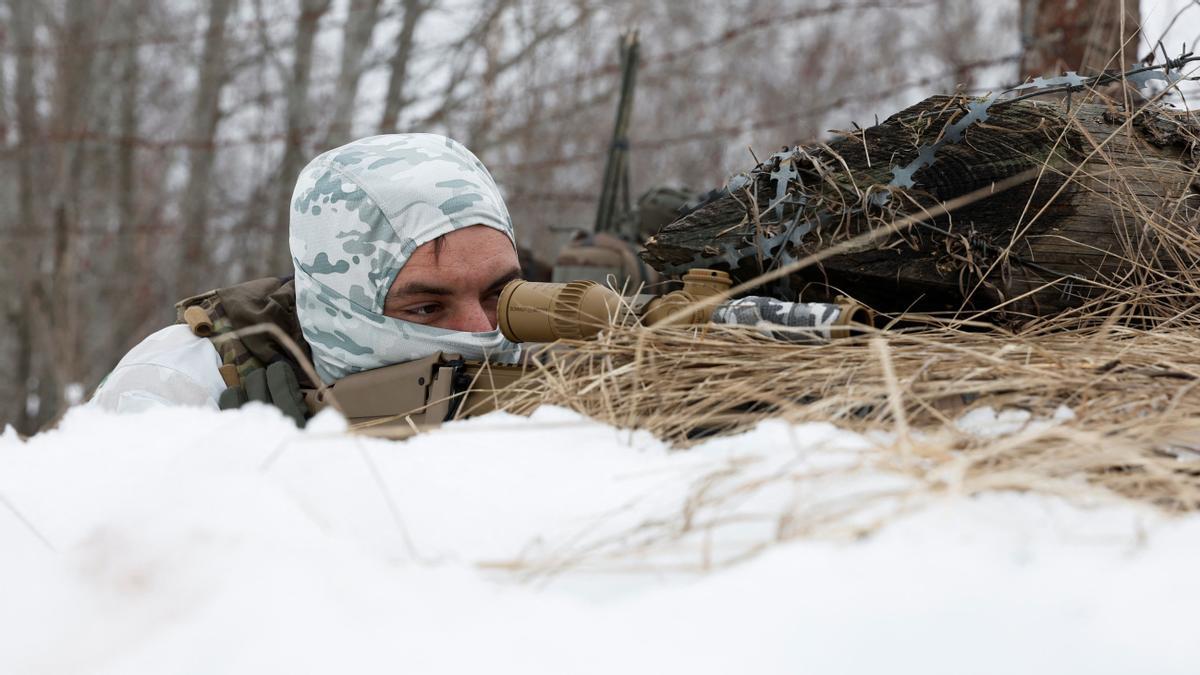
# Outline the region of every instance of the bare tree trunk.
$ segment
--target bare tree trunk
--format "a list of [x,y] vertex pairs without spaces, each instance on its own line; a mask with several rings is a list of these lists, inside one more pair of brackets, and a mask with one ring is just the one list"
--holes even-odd
[[[10,124],[7,101],[8,97],[6,77],[0,77],[0,146],[6,146],[8,141],[8,133]],[[8,26],[0,25],[0,52],[8,50]],[[10,23],[11,21],[11,10],[10,12]]]
[[190,136],[194,144],[188,151],[189,178],[183,197],[183,224],[181,257],[177,272],[175,294],[198,292],[197,283],[211,273],[209,266],[211,261],[207,248],[208,218],[208,199],[215,152],[214,141],[221,116],[219,104],[221,92],[227,80],[226,53],[226,22],[236,0],[210,0],[207,25],[200,63],[199,79],[190,124]]
[[[145,0],[126,0],[122,22],[126,27],[127,46],[121,50],[120,83],[120,100],[118,113],[121,141],[116,158],[116,216],[118,220],[118,252],[116,256],[116,268],[130,280],[136,279],[145,262],[137,258],[138,238],[143,236],[137,213],[138,181],[133,177],[137,164],[137,144],[132,141],[138,137],[140,122],[138,113],[142,65],[138,59],[138,35],[142,13],[145,9]],[[139,313],[143,308],[133,304],[125,310]]]
[[1101,0],[1097,2],[1082,2],[1074,0],[1021,0],[1020,11],[1021,34],[1024,51],[1021,66],[1022,77],[1033,77],[1073,70],[1083,74],[1098,74],[1106,70],[1123,70],[1136,60],[1137,38],[1140,22],[1139,0]]
[[1080,72],[1089,73],[1098,73],[1108,70],[1124,71],[1137,61],[1138,38],[1141,24],[1139,0],[1111,0],[1100,4],[1093,16],[1088,29],[1083,57],[1081,61]]
[[380,0],[351,0],[348,18],[344,28],[339,73],[335,87],[334,112],[322,147],[329,148],[343,144],[351,138],[354,111],[362,68],[362,57],[371,42],[378,15]]
[[432,5],[432,0],[403,0],[404,11],[400,33],[396,41],[396,47],[389,61],[390,72],[388,89],[384,109],[379,126],[380,133],[395,133],[399,113],[405,105],[404,94],[409,64],[413,48],[416,28],[423,15]]
[[123,50],[120,71],[120,83],[119,124],[121,141],[117,158],[117,182],[116,193],[121,240],[117,263],[119,268],[135,273],[140,264],[135,255],[136,243],[134,236],[138,229],[136,208],[138,189],[134,174],[136,163],[136,145],[134,141],[139,133],[139,101],[141,72],[137,45],[141,15],[145,8],[145,0],[125,0],[123,23],[127,29],[128,44]]
[[138,253],[143,247],[141,239],[146,236],[137,209],[140,192],[135,173],[137,165],[137,146],[135,141],[140,132],[140,84],[142,76],[138,45],[142,14],[146,9],[146,0],[125,0],[121,8],[121,24],[125,26],[127,43],[121,51],[118,69],[118,100],[117,121],[121,143],[117,146],[115,191],[118,223],[116,235],[117,245],[113,269],[120,275],[121,287],[125,290],[124,301],[113,314],[119,317],[118,326],[114,326],[109,351],[111,355],[124,349],[129,338],[128,327],[137,324],[139,319],[147,314],[147,309],[137,299],[145,297],[142,288],[147,282],[144,272],[149,264]]
[[478,95],[482,102],[482,111],[470,126],[466,140],[468,147],[475,148],[482,145],[484,139],[491,134],[495,121],[496,84],[502,67],[501,52],[506,38],[502,30],[492,30],[481,36],[481,43],[484,56],[484,68],[479,85]]
[[[486,49],[503,16],[513,5],[513,0],[494,0],[488,5],[484,5],[480,14],[480,18],[472,29],[457,46],[455,55],[457,62],[440,96],[440,105],[418,122],[418,127],[445,122],[448,116],[459,109],[469,99],[480,93],[479,88],[463,93],[457,93],[471,68],[478,49]],[[519,49],[507,58],[486,63],[480,88],[486,88],[488,82],[495,82],[502,74],[537,57],[537,51],[540,46],[572,31],[585,23],[592,11],[587,5],[579,7],[573,18],[562,23],[553,23],[546,27],[530,28]],[[482,135],[488,124],[476,124],[468,133],[471,146],[486,144],[489,140]],[[491,114],[495,110],[493,101],[485,101],[485,115]]]
[[9,0],[16,51],[16,72],[15,95],[19,141],[16,162],[17,188],[17,217],[14,242],[18,284],[13,313],[17,318],[16,325],[21,327],[17,335],[16,365],[12,373],[17,383],[13,415],[18,429],[24,433],[32,433],[36,421],[28,414],[27,406],[34,370],[33,336],[31,332],[35,313],[33,273],[38,269],[37,236],[40,229],[34,207],[34,192],[37,186],[34,171],[35,142],[38,137],[37,100],[34,78],[34,43],[35,25],[32,0]]
[[272,262],[270,272],[276,274],[291,269],[288,243],[288,235],[292,189],[305,160],[303,140],[309,131],[306,127],[308,117],[307,113],[314,43],[320,18],[329,8],[331,0],[301,0],[301,12],[297,20],[292,74],[288,89],[287,104],[287,141],[281,166],[276,178],[277,182],[273,233],[269,258]]
[[969,32],[972,26],[978,25],[982,19],[981,7],[978,3],[959,0],[936,0],[936,23],[940,37],[934,44],[931,51],[941,57],[951,74],[951,80],[944,85],[946,92],[952,92],[960,87],[967,91],[973,87],[975,74],[971,64],[980,58],[982,50],[977,43],[967,40],[961,40],[960,36]]
[[84,142],[89,130],[89,115],[95,87],[95,54],[77,48],[97,27],[100,7],[89,0],[69,0],[60,34],[55,115],[55,135],[66,140],[53,200],[54,207],[52,241],[52,279],[44,312],[49,318],[50,335],[47,343],[54,346],[48,358],[53,374],[53,388],[43,387],[43,392],[51,394],[42,397],[43,419],[53,418],[64,406],[64,386],[82,380],[81,353],[82,327],[88,323],[82,313],[86,309],[79,301],[76,284],[78,265],[76,255],[83,211],[84,176],[87,165]]

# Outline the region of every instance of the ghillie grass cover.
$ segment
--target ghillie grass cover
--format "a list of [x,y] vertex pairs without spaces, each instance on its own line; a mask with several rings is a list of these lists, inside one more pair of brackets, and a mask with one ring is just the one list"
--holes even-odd
[[[1064,123],[1054,133],[1077,146],[1070,164],[1055,151],[980,189],[938,200],[908,187],[857,185],[851,176],[824,175],[803,208],[824,208],[838,215],[855,208],[871,212],[865,227],[846,228],[844,217],[829,218],[839,226],[816,248],[794,248],[791,261],[760,268],[732,292],[747,292],[852,250],[895,245],[996,192],[1055,177],[1054,197],[1068,192],[1108,207],[1117,248],[1104,251],[1104,264],[1055,277],[1049,264],[1038,269],[1038,282],[986,306],[966,303],[953,312],[890,312],[851,338],[824,344],[793,344],[762,338],[755,329],[710,325],[685,328],[625,326],[545,352],[536,372],[507,394],[507,409],[521,411],[543,403],[563,406],[622,428],[647,430],[683,449],[715,434],[737,433],[767,419],[830,422],[877,440],[848,471],[879,470],[912,478],[901,487],[837,502],[811,503],[776,515],[778,537],[871,531],[881,518],[860,518],[886,500],[892,513],[936,495],[1005,490],[1034,491],[1078,499],[1129,498],[1172,513],[1200,510],[1200,275],[1200,221],[1196,203],[1195,118],[1146,103],[1101,98],[1092,90],[1092,104],[1107,109],[1112,135],[1100,138],[1078,118],[1083,106],[1056,105]],[[961,286],[992,283],[996,271],[1018,266],[1020,237],[1055,212],[1053,197],[1041,207],[1012,211],[1009,245],[990,243],[987,258],[952,270]],[[652,523],[592,551],[616,553],[681,538],[703,526],[682,513],[672,522]],[[729,470],[697,484],[695,508],[719,506],[720,500],[758,489],[762,480]],[[983,408],[1023,411],[1028,423],[1006,434],[982,434],[957,422],[967,413]],[[1045,293],[1073,294],[1062,310],[1049,313],[1013,312],[1026,298]],[[1165,162],[1154,137],[1168,123],[1174,154]],[[1126,148],[1146,149],[1145,157],[1105,152],[1119,136]],[[757,195],[746,195],[746,214],[750,229],[761,212]],[[800,470],[771,479],[801,483],[814,477]],[[882,190],[891,195],[886,208],[870,209],[872,196]],[[1148,190],[1147,175],[1163,177],[1161,190]],[[970,113],[960,100],[947,123]],[[775,260],[778,252],[758,251],[758,260]],[[1075,239],[1070,245],[1085,249],[1095,242]],[[944,232],[944,241],[963,239],[958,232]],[[970,151],[970,131],[957,152]],[[842,206],[829,210],[831,193]]]

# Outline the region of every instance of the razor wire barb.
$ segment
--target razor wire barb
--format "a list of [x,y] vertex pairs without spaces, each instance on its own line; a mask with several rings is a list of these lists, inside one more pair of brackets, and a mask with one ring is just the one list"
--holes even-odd
[[[708,247],[717,250],[715,254],[695,253],[688,262],[665,264],[662,271],[669,274],[678,274],[697,267],[725,266],[732,271],[751,259],[772,258],[772,268],[797,262],[800,242],[809,232],[819,231],[830,222],[850,216],[866,216],[868,208],[885,209],[891,203],[893,190],[915,188],[915,173],[935,163],[939,151],[947,145],[960,143],[970,127],[987,121],[992,106],[1010,104],[1036,97],[1077,92],[1116,82],[1129,81],[1143,87],[1153,80],[1164,80],[1169,88],[1181,81],[1200,79],[1196,77],[1185,77],[1181,72],[1186,65],[1200,61],[1192,52],[1185,52],[1178,57],[1157,65],[1139,67],[1125,72],[1085,77],[1071,71],[1062,76],[1037,78],[1001,91],[972,99],[964,105],[964,114],[944,129],[936,141],[918,146],[916,158],[902,165],[893,164],[890,169],[891,179],[887,184],[868,186],[866,198],[859,205],[838,213],[826,209],[802,220],[810,199],[802,190],[805,186],[799,166],[802,162],[812,163],[813,157],[801,146],[784,148],[750,170],[730,177],[724,188],[706,201],[745,191],[765,180],[775,188],[767,207],[759,216],[761,225],[775,225],[779,231],[774,234],[766,233],[767,228],[757,227],[752,235],[745,235],[743,245],[726,242]],[[1077,276],[1058,272],[1010,253],[1008,257],[1014,262],[1070,281],[1087,282]],[[784,206],[794,207],[790,222],[784,223]],[[1006,98],[1009,93],[1031,91]],[[762,221],[772,214],[775,220]],[[931,228],[944,235],[944,230]]]

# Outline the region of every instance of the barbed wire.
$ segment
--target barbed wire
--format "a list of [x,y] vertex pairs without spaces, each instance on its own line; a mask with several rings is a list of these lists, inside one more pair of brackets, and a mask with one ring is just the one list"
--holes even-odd
[[[138,135],[126,135],[84,130],[71,132],[45,132],[27,143],[19,143],[6,148],[0,148],[0,157],[19,155],[22,151],[56,145],[90,143],[121,147],[133,147],[137,149],[158,152],[177,150],[204,150],[211,151],[248,146],[258,146],[291,141],[302,144],[316,139],[330,131],[345,131],[353,127],[352,123],[341,124],[309,125],[293,131],[282,131],[266,133],[252,133],[234,137],[214,140],[181,138],[159,139]],[[581,112],[584,107],[572,110],[557,110],[520,127],[503,129],[496,132],[498,136],[503,136],[548,122],[561,121]],[[591,102],[592,106],[606,102],[612,96],[603,96]],[[530,165],[538,165],[545,162],[561,163],[557,160],[534,160]],[[594,154],[588,153],[561,159],[580,159]],[[484,145],[489,145],[485,139]]]
[[[215,151],[221,149],[285,142],[303,142],[304,136],[323,136],[323,132],[351,130],[352,124],[341,125],[308,126],[292,132],[286,131],[250,134],[232,138],[214,140],[194,138],[155,139],[139,135],[117,135],[95,131],[81,131],[58,133],[47,133],[28,143],[24,147],[35,147],[58,144],[90,142],[160,152],[183,149]],[[650,56],[642,60],[639,69],[652,67],[657,64],[670,63],[706,50],[727,44],[750,33],[770,27],[819,16],[849,11],[890,8],[895,9],[909,9],[927,6],[928,2],[889,2],[885,0],[872,0],[859,3],[841,3],[800,10],[753,20],[740,26],[728,29],[714,38],[697,42],[687,47]],[[503,107],[506,102],[510,104],[535,92],[572,84],[580,78],[591,79],[616,71],[616,64],[609,64],[577,77],[529,87],[516,94],[490,100],[490,105]],[[12,155],[20,151],[20,147],[0,149],[0,156]],[[606,97],[597,97],[592,104],[599,105]],[[509,129],[497,133],[502,136],[514,130]]]
[[[859,3],[836,3],[816,8],[809,8],[752,20],[739,26],[727,29],[714,38],[698,41],[686,47],[657,54],[644,55],[639,61],[638,68],[639,72],[661,64],[674,62],[729,43],[747,35],[768,28],[775,27],[813,18],[845,12],[882,9],[912,9],[930,6],[928,1],[867,0]],[[617,63],[608,63],[580,74],[522,88],[522,92],[497,100],[492,103],[512,103],[517,99],[618,74],[621,66]]]
[[[880,100],[912,88],[929,85],[964,69],[972,70],[1019,61],[1021,55],[1009,55],[957,65],[951,69],[907,81],[885,89],[842,96],[822,104],[776,116],[754,120],[742,120],[738,122],[709,128],[672,137],[653,139],[634,139],[630,141],[631,148],[650,149],[659,149],[692,142],[736,135],[756,130],[776,127],[806,117],[825,113],[855,102]],[[516,170],[534,170],[555,167],[608,156],[607,148],[568,156],[520,162],[510,164],[498,163],[491,166],[495,169]]]
[[505,201],[513,203],[536,202],[595,202],[599,197],[599,193],[581,192],[559,193],[549,193],[545,192],[535,193],[515,192]]
[[[671,137],[633,141],[631,145],[644,149],[659,149],[687,143],[742,134],[754,130],[771,128],[813,115],[822,114],[855,102],[879,100],[915,87],[926,86],[965,69],[970,70],[1017,62],[1020,55],[1008,55],[956,65],[940,72],[905,81],[884,89],[842,96],[822,104],[776,116],[711,127],[686,134]],[[87,227],[74,229],[71,234],[90,238],[115,239],[134,236],[145,237],[176,236],[183,228],[183,224],[176,222],[157,222],[118,227]],[[512,207],[519,208],[521,204],[542,202],[561,203],[586,203],[595,201],[599,195],[585,192],[528,192],[514,191],[507,200]],[[501,169],[513,172],[534,170],[599,159],[608,156],[606,151],[596,151],[555,158],[508,164],[488,163],[493,170]],[[0,233],[0,239],[47,238],[49,233],[42,231],[11,231]]]
[[884,89],[874,90],[868,93],[844,95],[820,105],[776,116],[753,121],[747,124],[721,126],[668,138],[638,141],[638,148],[657,148],[695,141],[716,135],[729,135],[779,126],[802,118],[825,113],[856,102],[880,100],[912,88],[926,86],[942,80],[963,70],[975,70],[981,68],[1019,62],[1021,56],[1018,54],[979,60],[957,65],[953,68],[939,73],[903,82]]
[[[292,133],[285,131],[248,134],[231,138],[211,140],[206,139],[166,138],[161,139],[139,135],[122,135],[95,131],[45,132],[24,146],[34,148],[60,144],[88,142],[123,147],[130,146],[144,150],[162,152],[173,150],[216,150],[243,146],[264,145],[289,141],[295,136],[305,137],[319,137],[331,131],[353,131],[353,121],[343,124],[308,125]],[[571,109],[552,109],[548,115],[531,120],[519,127],[510,127],[496,131],[497,136],[503,137],[539,124],[567,119],[586,110],[608,102],[615,93],[610,92],[600,96],[596,96]],[[0,157],[13,155],[20,152],[21,144],[0,149]],[[485,140],[484,145],[499,145],[500,141],[490,143]],[[255,101],[260,96],[251,96],[248,101]]]
[[[129,225],[105,226],[101,225],[77,226],[70,229],[69,236],[90,239],[113,240],[131,237],[143,237],[176,236],[182,233],[185,228],[184,223],[179,221],[171,222],[162,221]],[[570,192],[558,193],[547,192],[528,193],[519,192],[511,194],[506,201],[512,204],[531,202],[584,203],[596,200],[597,196],[589,193]],[[53,238],[54,233],[45,229],[23,229],[17,230],[0,231],[0,239],[40,239],[49,240]]]
[[[956,65],[941,72],[904,82],[887,89],[842,96],[823,104],[771,117],[740,121],[670,137],[633,141],[638,148],[659,149],[692,142],[742,134],[754,130],[775,127],[805,117],[824,113],[858,101],[879,100],[911,88],[926,85],[956,73],[1016,61],[1020,56],[1011,55]],[[295,132],[255,133],[227,139],[207,140],[179,138],[157,139],[134,135],[128,136],[86,131],[61,134],[47,134],[28,145],[0,151],[0,156],[26,150],[31,146],[77,142],[92,142],[125,145],[155,151],[182,149],[215,150],[243,146],[257,146],[287,141],[303,143],[311,137],[351,125],[311,125]],[[825,13],[887,7],[921,7],[928,3],[890,5],[881,1],[841,5],[832,5],[758,19],[725,31],[719,36],[646,59],[644,66],[677,61],[691,54],[731,42],[755,30]],[[162,222],[119,227],[94,226],[73,228],[71,236],[108,240],[132,236],[147,237],[176,236],[183,228],[183,224]],[[508,171],[528,171],[603,158],[608,152],[601,150],[548,159],[488,165]],[[514,204],[537,202],[582,203],[595,201],[596,195],[578,192],[516,192],[509,199]],[[3,238],[46,238],[48,233],[24,230],[0,233]],[[550,109],[553,118],[578,112],[578,107],[574,110]],[[612,97],[603,95],[587,103],[598,104]],[[503,134],[521,130],[511,128],[497,133]],[[594,72],[607,71],[607,66]]]
[[[103,238],[111,237],[118,238],[127,236],[177,234],[184,229],[183,223],[163,223],[159,224],[141,224],[114,228],[99,226],[77,226],[70,229],[69,234],[72,238],[76,237]],[[53,232],[46,230],[15,230],[0,233],[0,237],[7,239],[50,239],[54,236]]]
[[343,125],[327,125],[323,127],[308,126],[290,133],[286,131],[274,133],[255,133],[227,139],[208,140],[194,139],[167,139],[161,140],[135,135],[116,135],[98,132],[84,131],[43,134],[33,141],[23,146],[19,144],[4,150],[0,154],[12,155],[20,152],[22,147],[33,148],[42,146],[89,142],[122,147],[128,146],[152,151],[183,150],[197,149],[215,151],[221,149],[251,145],[256,146],[291,140],[295,137],[303,137],[313,135],[327,129],[337,129]]
[[[207,25],[174,32],[148,32],[144,35],[118,38],[98,38],[76,42],[69,45],[72,51],[100,52],[145,47],[155,47],[193,42],[205,38]],[[238,31],[256,32],[260,30],[294,25],[303,15],[299,13],[265,19],[258,18],[225,22],[225,32],[230,33]],[[38,44],[28,48],[4,45],[0,40],[0,54],[14,55],[53,55],[59,51],[59,46]],[[335,18],[322,19],[317,28],[318,33],[344,26],[346,20],[339,16]],[[364,10],[351,4],[345,11],[346,16]],[[391,14],[388,10],[380,10],[380,18],[386,18]]]

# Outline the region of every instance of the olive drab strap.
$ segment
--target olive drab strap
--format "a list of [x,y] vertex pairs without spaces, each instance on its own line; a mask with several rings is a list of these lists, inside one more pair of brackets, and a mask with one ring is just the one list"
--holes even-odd
[[[297,365],[287,349],[268,333],[235,334],[240,330],[263,324],[275,325],[303,348],[307,347],[300,330],[295,311],[295,292],[291,278],[266,278],[207,292],[182,300],[176,304],[178,322],[187,324],[195,336],[210,339],[222,360],[221,375],[227,386],[236,386],[252,371],[282,360]],[[303,386],[312,386],[299,368],[295,368]]]
[[187,323],[193,334],[210,340],[221,357],[222,363],[220,369],[221,375],[227,386],[235,386],[251,370],[263,368],[264,364],[252,355],[240,339],[231,335],[235,330],[223,308],[220,297],[215,290],[207,293],[186,299],[176,306],[181,322]]

